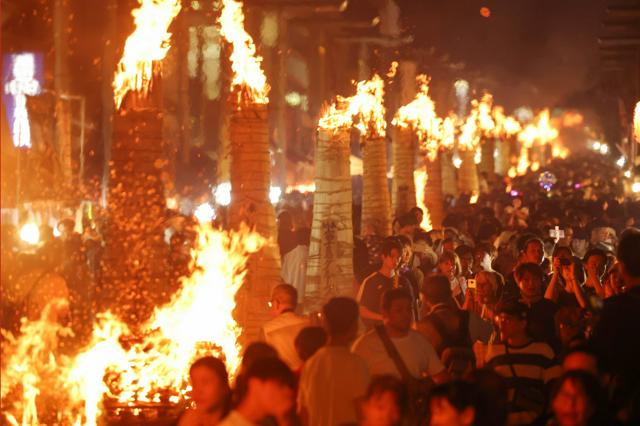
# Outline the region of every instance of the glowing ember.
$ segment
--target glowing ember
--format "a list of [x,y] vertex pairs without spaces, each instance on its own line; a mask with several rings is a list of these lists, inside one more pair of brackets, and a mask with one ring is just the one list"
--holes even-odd
[[426,207],[425,196],[425,190],[428,178],[427,170],[423,167],[414,171],[414,180],[416,192],[416,201],[417,207],[423,210],[423,218],[420,227],[425,230],[428,231],[432,230],[432,225],[428,208]]
[[153,61],[162,60],[170,47],[170,39],[171,35],[168,31],[168,27],[181,9],[181,0],[138,0],[140,4],[139,8],[132,11],[136,28],[126,41],[122,57],[118,65],[113,84],[115,106],[119,108],[126,93],[130,91],[139,92],[146,95],[150,87],[153,70]]
[[326,107],[322,113],[317,126],[322,129],[336,131],[342,128],[348,128],[352,126],[353,118],[348,109],[349,98],[343,98],[338,96],[335,102],[330,105],[331,106]]
[[[138,402],[161,403],[176,403],[186,398],[189,366],[194,359],[205,354],[214,354],[225,358],[228,369],[233,376],[240,364],[238,339],[242,330],[234,320],[235,295],[242,284],[246,273],[245,264],[250,253],[258,251],[264,243],[264,238],[243,228],[238,232],[224,232],[200,225],[196,247],[192,253],[192,275],[182,279],[181,286],[169,303],[156,309],[150,320],[134,335],[123,322],[109,313],[99,315],[98,323],[94,328],[92,342],[75,357],[55,357],[56,337],[65,330],[53,319],[52,307],[47,308],[42,320],[24,324],[19,338],[10,340],[2,347],[9,361],[2,370],[2,394],[4,406],[5,397],[21,391],[16,403],[7,410],[7,417],[23,419],[22,424],[36,424],[40,407],[35,401],[57,401],[56,410],[63,424],[82,424],[95,425],[101,413],[103,400],[108,397],[126,405]],[[55,399],[62,390],[69,401],[59,401]]]
[[219,19],[221,35],[232,45],[232,52],[230,57],[233,74],[232,87],[239,88],[237,94],[240,98],[242,90],[245,90],[253,102],[261,104],[268,104],[268,94],[270,89],[264,72],[261,67],[262,58],[256,54],[256,47],[251,36],[245,31],[244,24],[245,17],[242,8],[242,3],[234,0],[222,0],[222,9]]
[[311,193],[315,192],[316,188],[316,186],[315,182],[310,182],[308,183],[303,183],[292,185],[286,187],[286,193],[288,194],[294,192],[299,192],[304,194],[307,193]]

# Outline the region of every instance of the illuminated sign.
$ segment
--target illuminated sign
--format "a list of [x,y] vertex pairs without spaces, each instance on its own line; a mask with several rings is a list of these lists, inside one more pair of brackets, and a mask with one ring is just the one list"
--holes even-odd
[[42,54],[37,53],[23,52],[24,53],[8,54],[3,57],[3,101],[6,107],[7,119],[10,127],[14,146],[21,148],[31,148],[31,135],[29,119],[27,108],[27,96],[34,96],[39,94],[42,88],[43,78],[42,79],[43,61]]

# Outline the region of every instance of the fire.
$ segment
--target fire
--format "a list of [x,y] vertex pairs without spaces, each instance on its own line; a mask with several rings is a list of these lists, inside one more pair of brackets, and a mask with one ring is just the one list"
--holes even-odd
[[502,137],[500,136],[510,137],[517,134],[522,130],[522,126],[518,120],[511,116],[507,116],[504,112],[504,108],[501,106],[494,106],[492,112],[492,116],[495,123],[495,127],[493,133],[495,137]]
[[458,147],[463,150],[471,150],[475,151],[478,146],[480,142],[480,135],[477,124],[478,118],[478,111],[474,108],[466,119],[461,126],[460,134],[458,140]]
[[146,96],[150,87],[153,71],[153,62],[162,60],[165,56],[170,47],[171,33],[167,32],[169,26],[181,9],[181,0],[138,0],[140,7],[132,11],[136,28],[126,41],[122,57],[117,67],[113,82],[115,106],[119,108],[126,93],[130,91],[140,92]]
[[356,83],[356,95],[349,99],[349,111],[354,118],[355,116],[354,126],[359,130],[361,134],[370,137],[384,137],[386,133],[386,125],[384,101],[384,82],[379,75],[375,74],[370,80],[366,80]]
[[287,186],[285,192],[288,194],[294,192],[299,192],[303,194],[307,193],[311,193],[315,192],[316,188],[316,186],[315,182],[310,182],[306,183],[301,183]]
[[63,392],[69,400],[60,402],[58,413],[64,419],[63,423],[95,425],[101,413],[103,400],[108,397],[126,405],[136,402],[148,403],[177,402],[186,399],[189,366],[196,357],[211,353],[223,357],[231,374],[235,374],[240,364],[240,348],[238,339],[242,331],[234,319],[235,295],[242,284],[246,272],[245,265],[249,255],[259,250],[265,241],[257,234],[242,228],[239,232],[225,232],[203,225],[198,228],[197,246],[192,253],[192,275],[182,279],[181,286],[168,304],[157,308],[151,318],[135,334],[120,320],[108,312],[100,315],[90,344],[75,357],[55,356],[55,338],[65,329],[48,319],[50,307],[41,321],[23,324],[21,337],[11,340],[4,348],[9,355],[8,362],[2,372],[2,388],[3,406],[5,396],[22,388],[22,396],[6,415],[15,419],[22,418],[25,425],[37,424],[38,409],[36,395],[51,397]]
[[429,78],[425,75],[419,75],[416,79],[419,84],[419,89],[414,99],[409,103],[399,108],[392,122],[393,125],[403,128],[411,128],[416,134],[421,145],[422,150],[426,152],[431,159],[435,158],[440,147],[443,131],[443,120],[437,116],[435,109],[435,104],[428,94],[429,88]]
[[414,171],[414,181],[416,192],[416,202],[417,206],[423,211],[423,218],[420,227],[425,230],[428,231],[432,230],[432,225],[428,209],[426,206],[425,197],[425,190],[428,178],[428,175],[425,167],[423,167]]
[[252,38],[246,31],[244,27],[244,15],[241,2],[233,0],[222,0],[222,9],[219,19],[221,35],[232,45],[232,52],[230,57],[233,74],[232,87],[240,88],[237,94],[241,97],[241,91],[245,90],[253,102],[261,104],[268,104],[268,95],[270,88],[267,82],[266,76],[261,66],[262,57],[256,54],[256,47]]
[[341,129],[353,127],[357,128],[362,135],[367,135],[371,137],[384,137],[386,133],[385,109],[383,104],[384,92],[384,81],[376,74],[369,80],[364,80],[356,83],[356,94],[350,97],[337,96],[335,101],[323,111],[319,120],[318,127],[322,129],[335,131]]
[[636,142],[640,143],[640,102],[639,100],[636,104],[634,112],[634,134],[636,141]]
[[484,135],[489,135],[493,134],[496,124],[492,116],[492,110],[493,98],[491,94],[486,93],[478,103],[478,101],[474,101],[475,108],[477,109],[478,126]]

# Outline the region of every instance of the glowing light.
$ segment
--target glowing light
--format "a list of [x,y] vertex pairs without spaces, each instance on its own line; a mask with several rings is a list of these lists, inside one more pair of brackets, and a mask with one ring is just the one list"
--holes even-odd
[[425,230],[428,231],[432,230],[432,225],[429,212],[426,206],[425,197],[425,190],[428,178],[427,170],[423,167],[414,171],[414,181],[416,193],[416,202],[417,206],[423,211],[423,216],[421,224],[420,222],[420,227]]
[[462,164],[462,160],[458,154],[459,153],[454,153],[452,157],[452,162],[455,168],[459,169],[460,168]]
[[36,78],[36,72],[35,55],[32,53],[22,53],[13,56],[13,64],[11,68],[12,79],[7,82],[4,89],[5,93],[13,97],[14,103],[12,113],[9,117],[10,119],[12,115],[11,132],[14,146],[22,148],[31,148],[31,139],[30,122],[27,107],[27,96],[34,96],[40,93],[40,83]]
[[230,205],[231,201],[231,186],[230,182],[224,182],[219,184],[216,188],[214,192],[214,198],[217,204],[221,206],[226,206]]
[[479,198],[479,194],[475,193],[474,192],[470,198],[469,203],[472,204],[476,204]]
[[282,194],[282,190],[280,187],[276,186],[272,186],[270,187],[269,196],[270,202],[275,205],[280,201]]
[[480,10],[480,15],[485,18],[489,18],[491,16],[491,12],[489,8],[487,7],[482,7]]
[[606,144],[601,144],[600,148],[599,150],[602,155],[604,155],[608,154],[609,150],[609,146]]
[[166,200],[166,205],[168,209],[173,210],[177,210],[179,205],[178,204],[178,199],[175,197],[168,197]]
[[316,188],[316,186],[315,182],[311,182],[309,183],[304,183],[287,186],[286,191],[284,191],[288,194],[294,192],[307,193],[311,193],[315,192]]
[[481,150],[479,149],[477,149],[474,154],[474,163],[476,164],[480,164],[482,159]]
[[387,74],[386,73],[387,77],[392,78],[396,75],[399,64],[397,61],[393,61]]
[[232,45],[232,52],[230,57],[233,74],[232,87],[238,88],[237,93],[239,102],[244,90],[253,102],[264,104],[268,103],[268,95],[270,88],[267,82],[266,76],[261,66],[262,58],[256,54],[256,47],[251,36],[246,31],[244,27],[244,15],[241,2],[233,0],[222,0],[222,9],[219,19],[221,35]]
[[631,188],[633,193],[640,193],[640,182],[635,182],[632,184],[632,188]]
[[209,223],[216,218],[216,214],[214,208],[208,203],[203,203],[198,206],[195,210],[193,215],[199,223],[204,224]]
[[30,245],[37,245],[40,241],[40,232],[38,226],[34,222],[30,222],[23,225],[20,229],[19,235],[21,240]]
[[640,143],[640,102],[639,100],[636,104],[634,111],[634,118],[633,122],[634,126],[634,134],[636,141],[636,142]]
[[631,178],[631,172],[630,170],[626,170],[624,173],[624,177],[629,178]]
[[171,33],[168,32],[168,27],[181,9],[181,0],[138,0],[140,7],[132,11],[136,28],[126,41],[122,57],[118,65],[113,82],[115,106],[119,108],[126,93],[130,91],[139,92],[146,96],[150,87],[153,71],[153,62],[162,60],[165,56],[170,47]]

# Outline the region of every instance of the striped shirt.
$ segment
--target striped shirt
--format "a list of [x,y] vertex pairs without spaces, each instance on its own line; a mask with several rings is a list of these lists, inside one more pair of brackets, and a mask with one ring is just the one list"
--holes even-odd
[[[547,396],[547,384],[553,379],[559,377],[562,372],[560,366],[556,363],[554,350],[546,343],[535,341],[520,347],[509,346],[508,351],[504,343],[493,344],[488,349],[484,363],[505,378],[508,388],[508,395],[511,405],[509,420],[509,425],[530,424],[541,412],[524,409],[513,404],[534,395]],[[514,400],[516,386],[520,389],[527,388],[527,392],[518,396],[518,401]]]

